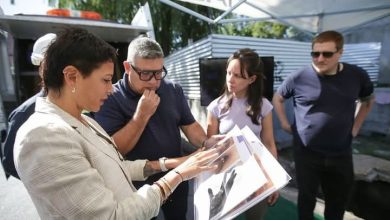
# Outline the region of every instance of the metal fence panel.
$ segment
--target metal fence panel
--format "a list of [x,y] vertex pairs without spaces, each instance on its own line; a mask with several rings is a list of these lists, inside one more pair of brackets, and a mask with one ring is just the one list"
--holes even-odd
[[[275,65],[274,76],[274,88],[275,90],[288,75],[311,63],[310,50],[311,52],[311,42],[301,42],[288,40],[272,39],[266,39],[236,36],[218,35],[213,34],[205,38],[171,54],[165,58],[165,64],[169,73],[167,77],[182,85],[185,94],[190,99],[200,99],[200,87],[199,58],[208,58],[229,57],[232,53],[238,49],[246,47],[253,49],[261,56],[274,56]],[[374,83],[377,82],[379,71],[379,60],[381,43],[362,43],[360,44],[349,44],[345,45],[344,52],[341,61],[357,65],[365,69],[369,74]]]

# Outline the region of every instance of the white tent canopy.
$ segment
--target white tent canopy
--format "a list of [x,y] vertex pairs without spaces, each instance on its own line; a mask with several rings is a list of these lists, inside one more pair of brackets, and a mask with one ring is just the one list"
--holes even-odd
[[[295,27],[301,30],[313,33],[317,33],[326,30],[336,30],[344,32],[350,29],[390,15],[390,0],[180,0],[180,1],[203,5],[225,11],[219,18],[212,19],[193,11],[169,0],[159,0],[162,2],[194,16],[209,23],[216,24],[220,24],[229,22],[252,21],[277,20],[282,23]],[[246,16],[245,18],[225,19],[223,18],[230,13]]]

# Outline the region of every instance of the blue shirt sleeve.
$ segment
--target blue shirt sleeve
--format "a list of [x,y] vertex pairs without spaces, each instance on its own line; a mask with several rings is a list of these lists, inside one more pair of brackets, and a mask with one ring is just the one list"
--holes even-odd
[[283,82],[279,87],[276,92],[284,98],[287,99],[293,96],[294,94],[294,82],[296,73],[292,74],[290,74]]
[[361,75],[360,73],[361,79],[361,88],[359,94],[359,98],[362,100],[366,99],[366,98],[371,96],[373,94],[374,90],[373,84],[369,77],[368,73],[363,69],[362,68],[358,68],[361,70]]
[[195,122],[195,119],[190,109],[186,98],[180,85],[176,84],[175,83],[175,87],[179,102],[179,106],[178,106],[181,110],[182,113],[180,118],[179,125],[189,125]]

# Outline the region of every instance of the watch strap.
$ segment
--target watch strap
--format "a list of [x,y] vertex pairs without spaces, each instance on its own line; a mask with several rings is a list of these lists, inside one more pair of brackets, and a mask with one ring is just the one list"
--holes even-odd
[[168,158],[164,157],[160,157],[162,158],[159,158],[159,163],[161,171],[166,172],[164,171],[168,171],[167,167],[165,165],[165,160]]

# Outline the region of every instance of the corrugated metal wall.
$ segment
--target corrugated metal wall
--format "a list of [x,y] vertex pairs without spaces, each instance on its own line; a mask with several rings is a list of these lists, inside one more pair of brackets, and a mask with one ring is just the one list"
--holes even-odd
[[348,44],[344,45],[344,53],[340,61],[357,65],[361,67],[366,70],[369,74],[371,79],[374,83],[378,83],[378,78],[380,66],[381,43],[374,42],[376,43],[370,43]]
[[[276,89],[285,78],[289,74],[311,63],[310,50],[311,52],[311,42],[300,42],[287,40],[267,39],[263,39],[248,37],[217,35],[210,35],[210,36],[180,50],[170,55],[165,58],[165,64],[168,71],[168,78],[169,78],[181,84],[185,93],[189,99],[200,99],[200,89],[199,58],[222,57],[228,57],[236,50],[240,48],[248,47],[255,50],[261,56],[274,56],[274,60],[276,65],[274,76],[274,88]],[[368,71],[372,80],[377,83],[379,68],[380,43],[364,43],[362,44],[351,44],[345,45],[344,54],[340,61],[358,65]]]
[[199,79],[200,81],[199,66],[199,58],[206,57],[212,57],[212,42],[209,37],[208,39],[201,40],[176,52],[165,58],[164,64],[168,72],[168,78],[177,82],[181,85],[186,96],[191,99],[200,99],[200,86]]

